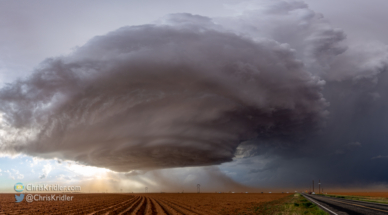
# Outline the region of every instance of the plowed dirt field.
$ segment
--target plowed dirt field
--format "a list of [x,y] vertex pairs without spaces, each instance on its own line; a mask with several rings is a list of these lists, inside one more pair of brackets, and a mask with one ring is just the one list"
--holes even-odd
[[243,194],[239,193],[211,194],[193,194],[164,193],[162,194],[66,194],[74,197],[72,201],[35,201],[28,203],[25,198],[21,203],[15,203],[15,194],[0,194],[0,214],[51,214],[55,215],[64,214],[88,214],[92,215],[107,214],[120,214],[153,215],[159,214],[164,215],[186,214],[193,215],[197,214],[204,215],[233,214],[237,213],[270,201],[277,200],[292,194]]

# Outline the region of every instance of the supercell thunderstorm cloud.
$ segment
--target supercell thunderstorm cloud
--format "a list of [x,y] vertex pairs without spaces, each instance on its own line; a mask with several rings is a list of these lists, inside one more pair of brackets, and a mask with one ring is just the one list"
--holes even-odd
[[107,35],[95,38],[68,57],[46,60],[31,78],[9,85],[1,92],[2,108],[6,121],[14,128],[32,134],[25,141],[16,136],[15,143],[7,145],[23,152],[47,154],[84,162],[91,165],[107,167],[117,171],[127,171],[135,169],[161,168],[221,164],[232,159],[236,148],[241,141],[260,135],[267,137],[286,137],[298,134],[319,122],[324,115],[325,102],[320,92],[324,82],[307,72],[288,47],[268,40],[258,42],[229,33],[213,29],[211,21],[205,18],[182,14],[173,16],[188,22],[183,25],[163,26],[150,25],[122,28]]
[[386,167],[388,151],[384,145],[386,140],[387,116],[386,106],[388,51],[386,45],[378,43],[358,44],[348,41],[345,32],[332,26],[321,14],[309,9],[305,3],[297,1],[265,1],[236,16],[215,18],[189,14],[173,14],[148,25],[122,27],[105,35],[95,37],[66,56],[50,58],[41,63],[29,77],[8,84],[0,90],[1,132],[2,132],[0,150],[9,153],[21,153],[46,158],[54,158],[77,161],[87,165],[107,168],[119,172],[216,165],[232,161],[236,156],[245,157],[263,156],[274,158],[264,167],[251,169],[248,174],[271,179],[273,183],[281,183],[283,177],[291,172],[302,172],[289,181],[305,180],[304,176],[331,174],[332,180],[342,184],[350,178],[354,178],[353,182],[379,183],[388,179],[388,175],[375,170]]

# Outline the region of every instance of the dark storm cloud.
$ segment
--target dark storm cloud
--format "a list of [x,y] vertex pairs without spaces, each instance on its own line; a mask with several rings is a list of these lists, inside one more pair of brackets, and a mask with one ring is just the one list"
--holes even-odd
[[330,113],[325,122],[326,126],[318,133],[312,134],[306,131],[306,136],[303,140],[297,141],[290,139],[283,141],[255,138],[241,144],[236,152],[236,156],[248,160],[255,156],[268,162],[258,167],[251,165],[247,166],[244,171],[236,170],[237,174],[251,173],[241,179],[246,180],[255,177],[254,184],[283,187],[295,186],[299,187],[308,186],[313,178],[324,180],[328,187],[344,186],[348,188],[367,184],[386,183],[388,176],[383,170],[387,168],[386,159],[379,159],[388,154],[387,141],[387,87],[388,49],[386,44],[374,41],[366,41],[362,43],[355,43],[348,40],[345,32],[334,27],[322,15],[311,10],[304,4],[288,1],[272,1],[266,7],[247,11],[240,16],[231,18],[217,18],[218,23],[231,29],[235,32],[241,32],[256,40],[263,38],[271,38],[282,43],[286,43],[295,50],[295,54],[304,64],[306,70],[324,80],[326,84],[322,92],[324,97],[330,104],[327,109]]
[[1,90],[0,97],[3,117],[8,127],[8,135],[2,146],[3,150],[20,152],[45,157],[75,160],[90,165],[109,168],[116,171],[210,165],[231,161],[240,142],[258,136],[268,139],[301,138],[303,132],[316,130],[327,113],[324,108],[328,105],[320,93],[325,82],[308,73],[289,47],[271,40],[255,41],[221,29],[208,18],[186,14],[177,14],[166,18],[168,25],[147,25],[121,28],[104,36],[96,37],[67,57],[49,59],[42,63],[31,77],[11,84]]
[[[96,37],[69,56],[49,59],[42,63],[31,77],[11,84],[1,90],[0,95],[4,134],[1,149],[10,153],[20,152],[41,157],[75,160],[90,165],[109,168],[116,171],[144,170],[177,167],[213,165],[230,161],[234,158],[248,161],[237,170],[244,179],[244,173],[264,185],[299,186],[317,176],[334,186],[349,182],[378,183],[388,180],[388,174],[378,171],[387,165],[386,159],[380,159],[388,154],[387,141],[387,83],[388,51],[386,45],[377,42],[355,44],[348,40],[345,31],[334,27],[322,15],[308,8],[306,3],[294,1],[266,1],[236,17],[212,18],[186,14],[170,15],[152,25],[125,27],[103,36]],[[252,158],[260,158],[267,162],[257,167]],[[127,176],[142,174],[134,171]]]

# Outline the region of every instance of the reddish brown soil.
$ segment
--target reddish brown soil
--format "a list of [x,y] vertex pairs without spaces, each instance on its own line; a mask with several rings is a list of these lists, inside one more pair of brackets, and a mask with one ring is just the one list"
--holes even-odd
[[153,215],[159,214],[164,215],[187,214],[215,215],[218,214],[235,214],[263,203],[283,198],[291,194],[220,194],[219,194],[173,194],[164,193],[162,194],[71,194],[66,194],[74,197],[72,201],[46,201],[27,203],[25,199],[19,203],[16,204],[14,194],[0,194],[0,215],[5,214],[93,214],[97,215],[102,214],[120,214]]

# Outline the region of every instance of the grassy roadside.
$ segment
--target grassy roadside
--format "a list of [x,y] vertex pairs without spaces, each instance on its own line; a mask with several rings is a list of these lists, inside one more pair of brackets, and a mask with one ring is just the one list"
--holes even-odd
[[370,202],[377,203],[388,204],[388,198],[382,197],[377,197],[359,196],[343,195],[325,194],[317,194],[319,195],[336,198],[343,199],[355,200],[360,201]]
[[269,202],[250,208],[247,210],[234,213],[234,214],[239,215],[254,215],[258,214],[273,215],[327,215],[329,214],[322,210],[317,206],[309,201],[300,194],[294,194],[281,199]]

